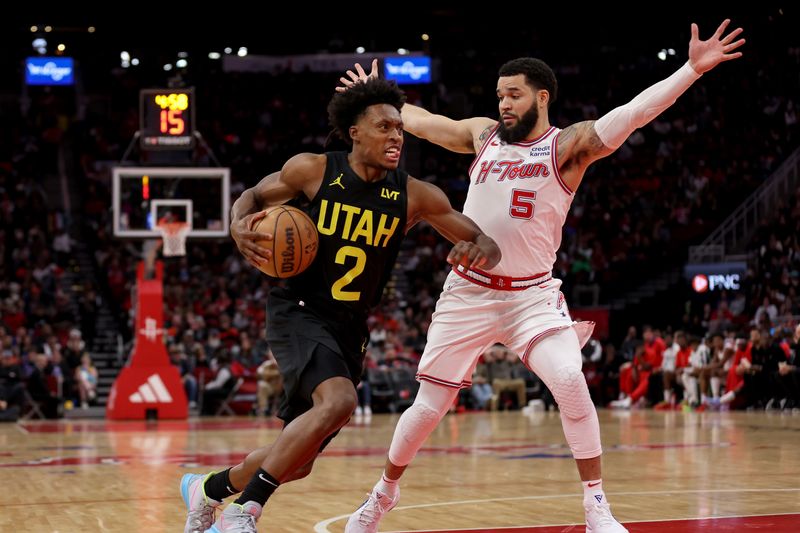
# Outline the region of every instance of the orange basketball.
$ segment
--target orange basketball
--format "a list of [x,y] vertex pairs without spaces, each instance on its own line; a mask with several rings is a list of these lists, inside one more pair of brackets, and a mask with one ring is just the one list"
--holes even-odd
[[288,278],[299,274],[309,267],[316,255],[318,248],[318,234],[314,223],[308,215],[297,208],[282,205],[271,207],[265,210],[266,216],[256,221],[251,230],[256,232],[273,234],[273,240],[261,240],[258,244],[272,252],[272,260],[265,265],[260,266],[260,270],[269,276],[279,278]]

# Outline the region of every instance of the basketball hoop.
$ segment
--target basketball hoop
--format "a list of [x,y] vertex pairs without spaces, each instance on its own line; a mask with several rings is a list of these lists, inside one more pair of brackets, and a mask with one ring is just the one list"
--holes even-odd
[[191,228],[190,224],[185,222],[174,222],[158,221],[157,228],[161,235],[163,243],[163,255],[167,257],[182,256],[186,255],[185,243]]

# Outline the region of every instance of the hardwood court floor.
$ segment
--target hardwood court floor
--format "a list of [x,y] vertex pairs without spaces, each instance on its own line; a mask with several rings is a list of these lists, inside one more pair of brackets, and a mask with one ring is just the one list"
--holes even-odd
[[[185,515],[177,484],[184,473],[205,471],[235,463],[259,443],[271,443],[281,427],[275,419],[220,418],[149,424],[139,422],[73,421],[0,424],[0,532],[180,532]],[[616,515],[633,533],[755,530],[785,533],[800,530],[800,415],[765,413],[694,413],[639,411],[619,413],[600,411],[605,465],[604,485]],[[444,531],[583,532],[582,498],[573,461],[564,440],[557,413],[506,413],[448,414],[403,478],[401,503],[382,523],[383,532]],[[318,461],[311,477],[282,487],[270,501],[259,524],[260,532],[342,532],[346,514],[359,505],[379,475],[397,416],[375,414],[368,423],[351,421]],[[695,520],[714,517],[745,517],[714,520]]]

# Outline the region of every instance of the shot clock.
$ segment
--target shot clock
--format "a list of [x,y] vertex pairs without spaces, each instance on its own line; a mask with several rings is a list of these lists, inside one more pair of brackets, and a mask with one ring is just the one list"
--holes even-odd
[[181,150],[192,149],[195,144],[195,114],[194,91],[192,87],[188,89],[144,89],[140,91],[140,144],[142,149],[149,150]]

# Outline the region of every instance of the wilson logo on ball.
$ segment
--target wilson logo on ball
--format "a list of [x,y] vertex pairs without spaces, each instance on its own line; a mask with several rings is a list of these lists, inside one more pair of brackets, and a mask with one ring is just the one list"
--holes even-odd
[[292,273],[295,269],[295,239],[294,237],[295,233],[293,227],[285,227],[284,238],[285,247],[281,254],[281,263],[280,272],[283,274]]

